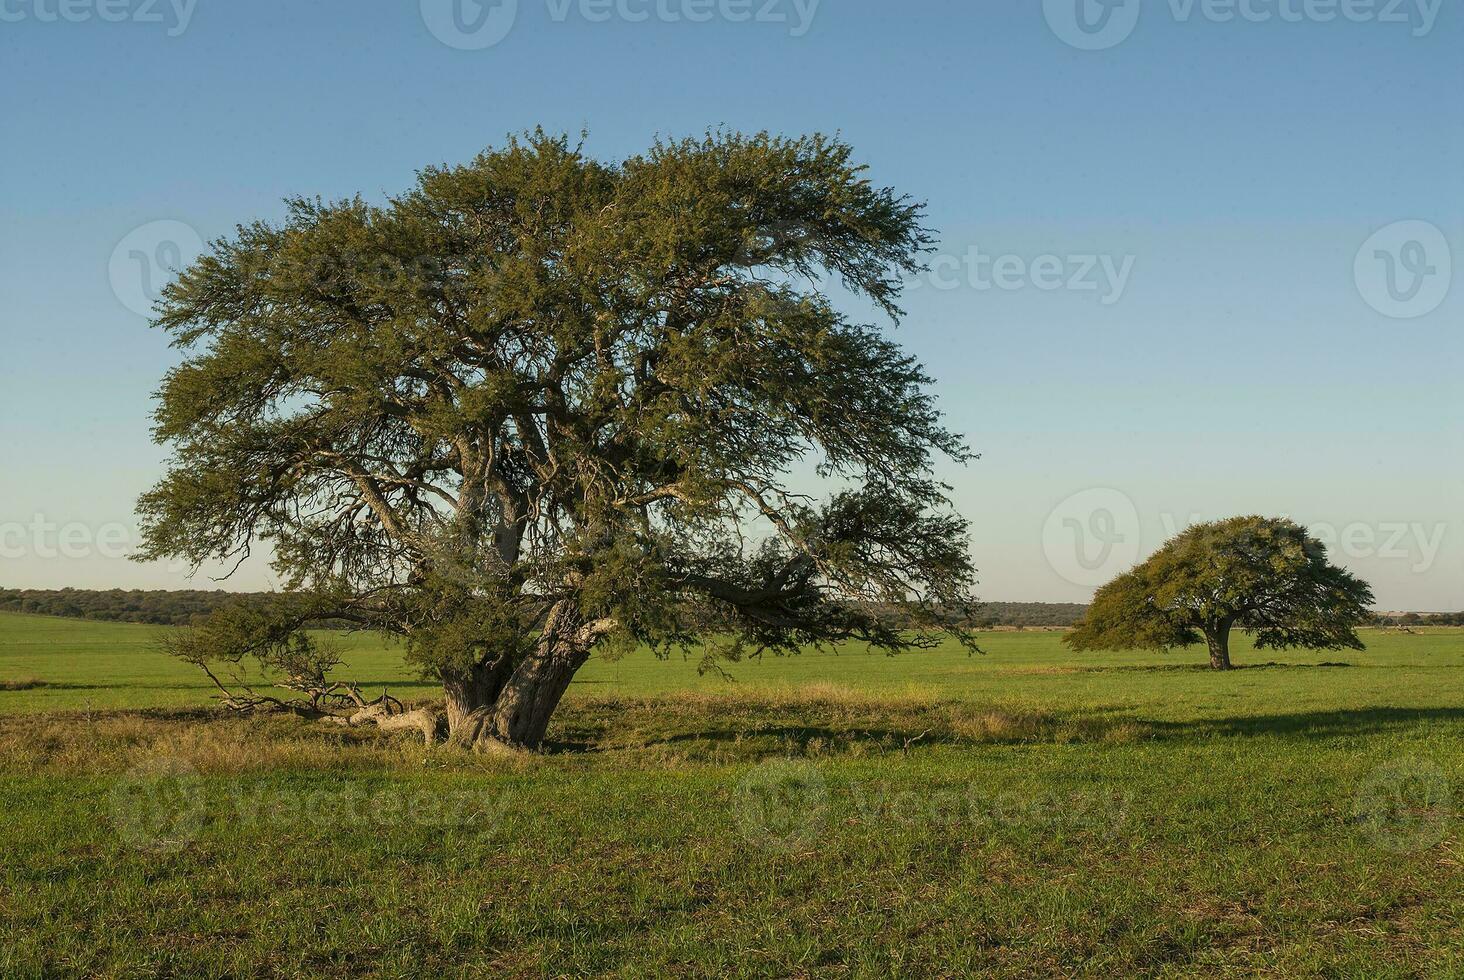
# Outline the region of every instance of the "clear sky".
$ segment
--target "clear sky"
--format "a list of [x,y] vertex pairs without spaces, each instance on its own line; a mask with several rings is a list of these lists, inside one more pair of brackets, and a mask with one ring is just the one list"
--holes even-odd
[[[1081,0],[679,0],[320,0],[0,0],[0,181],[0,445],[0,587],[190,587],[180,569],[127,562],[134,498],[160,475],[164,453],[149,440],[150,393],[175,356],[138,311],[170,256],[254,218],[278,218],[286,194],[381,196],[406,188],[421,165],[463,161],[507,133],[535,126],[589,134],[588,150],[610,159],[640,151],[656,135],[697,135],[710,126],[844,134],[882,182],[926,200],[941,241],[936,270],[909,293],[898,337],[932,369],[950,422],[984,458],[944,473],[970,521],[986,599],[1073,600],[1192,520],[1253,512],[1291,515],[1334,541],[1338,559],[1373,581],[1383,608],[1464,608],[1464,385],[1464,125],[1464,11],[1457,0]],[[232,586],[266,588],[268,569],[248,567]]]

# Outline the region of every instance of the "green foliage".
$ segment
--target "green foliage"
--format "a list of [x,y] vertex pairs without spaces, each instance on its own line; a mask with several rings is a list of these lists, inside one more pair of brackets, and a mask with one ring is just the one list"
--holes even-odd
[[1355,628],[1370,621],[1373,595],[1367,584],[1328,562],[1325,546],[1291,520],[1240,517],[1192,527],[1175,537],[1144,563],[1098,590],[1082,624],[1065,638],[1077,650],[1162,649],[1188,646],[1209,638],[1224,638],[1234,626],[1253,633],[1256,648],[1361,649]]
[[293,682],[323,683],[328,673],[341,662],[335,645],[302,628],[302,624],[315,620],[318,604],[314,595],[282,595],[269,602],[237,602],[219,607],[200,625],[166,633],[161,638],[162,649],[181,660],[208,670],[211,663],[237,666],[249,658],[258,669]]
[[531,643],[531,624],[524,622],[522,607],[500,592],[470,589],[460,577],[431,574],[423,577],[413,589],[401,592],[396,598],[395,614],[401,626],[398,631],[406,636],[406,660],[429,674],[462,672],[493,654],[506,651],[511,659],[520,660]]
[[[960,439],[941,425],[922,368],[872,326],[850,322],[808,283],[831,276],[897,318],[900,284],[930,245],[920,205],[870,183],[839,140],[720,134],[662,143],[617,165],[594,161],[566,139],[536,132],[461,166],[426,168],[413,189],[383,204],[293,199],[284,223],[243,225],[166,288],[157,320],[186,354],[159,391],[155,437],[175,451],[168,475],[139,501],[145,541],[140,558],[238,561],[264,543],[290,592],[315,597],[283,618],[330,615],[410,638],[413,658],[431,673],[515,659],[547,622],[575,624],[577,643],[614,635],[620,644],[678,645],[709,624],[731,632],[738,647],[792,651],[809,642],[860,639],[891,650],[929,644],[939,623],[966,619],[972,582],[965,527],[930,474],[934,455],[968,459]],[[788,474],[807,462],[851,489],[820,505],[799,495]]]

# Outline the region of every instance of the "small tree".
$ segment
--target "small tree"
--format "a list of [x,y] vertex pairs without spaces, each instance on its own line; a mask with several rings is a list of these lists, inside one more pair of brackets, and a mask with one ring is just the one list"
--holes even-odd
[[[311,696],[306,708],[335,700],[368,721],[392,714],[392,702],[332,687],[303,627],[328,618],[406,638],[408,657],[444,685],[446,726],[456,740],[536,746],[572,678],[592,652],[649,644],[662,654],[702,633],[723,637],[726,656],[854,639],[891,652],[935,643],[938,628],[967,611],[972,580],[964,520],[948,511],[944,487],[931,477],[933,457],[969,458],[960,438],[942,426],[921,367],[873,327],[847,321],[813,286],[827,275],[897,318],[901,281],[930,247],[920,205],[870,184],[838,140],[727,135],[663,144],[616,165],[593,161],[564,139],[537,133],[457,167],[424,169],[414,189],[384,205],[293,200],[284,225],[243,225],[166,288],[157,320],[188,356],[162,383],[155,436],[176,451],[168,475],[140,500],[146,558],[236,561],[266,542],[289,598],[217,617],[174,649],[199,665],[253,656]],[[844,486],[821,504],[798,493],[788,474],[803,466]]]
[[1252,632],[1256,648],[1363,649],[1354,628],[1369,621],[1373,594],[1367,584],[1327,561],[1326,548],[1292,520],[1242,517],[1194,526],[1172,539],[1147,561],[1098,590],[1083,622],[1064,639],[1075,650],[1165,649],[1206,642],[1213,669],[1230,670],[1229,637],[1233,627]]

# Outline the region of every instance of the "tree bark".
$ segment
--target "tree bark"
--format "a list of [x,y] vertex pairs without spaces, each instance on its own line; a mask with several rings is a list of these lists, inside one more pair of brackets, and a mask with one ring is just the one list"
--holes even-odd
[[448,729],[455,734],[475,711],[493,704],[498,697],[508,676],[508,659],[504,657],[490,664],[479,665],[465,672],[449,672],[444,674],[443,683]]
[[583,624],[570,602],[562,602],[551,611],[534,648],[509,671],[506,660],[486,677],[445,680],[452,743],[482,751],[500,751],[505,746],[527,750],[541,747],[550,720],[578,669],[587,661],[602,624]]
[[323,716],[321,720],[349,727],[371,723],[384,731],[416,730],[422,734],[425,743],[430,746],[442,740],[447,731],[445,719],[433,708],[422,708],[403,713],[393,714],[387,704],[369,706],[349,716],[329,715]]
[[1221,624],[1206,630],[1206,638],[1209,652],[1211,667],[1217,670],[1228,670],[1232,669],[1229,652],[1229,646],[1230,624]]
[[545,638],[534,652],[519,665],[499,695],[493,707],[491,726],[493,736],[512,745],[534,749],[541,745],[550,719],[576,673],[588,659],[590,650],[567,639]]

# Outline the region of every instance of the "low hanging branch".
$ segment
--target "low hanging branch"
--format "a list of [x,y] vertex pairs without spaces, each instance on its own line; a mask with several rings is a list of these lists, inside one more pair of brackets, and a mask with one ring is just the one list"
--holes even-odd
[[272,685],[276,688],[296,693],[299,697],[281,697],[260,693],[248,684],[239,684],[242,694],[224,685],[207,661],[218,658],[220,648],[198,631],[185,631],[163,639],[168,652],[201,668],[218,690],[220,707],[244,715],[278,713],[350,727],[372,724],[384,731],[418,730],[428,745],[440,741],[446,734],[446,719],[437,711],[427,707],[410,710],[384,688],[378,697],[368,700],[355,683],[328,680],[327,672],[341,663],[331,647],[308,641],[255,649],[251,652],[263,670],[282,670],[286,676]]

